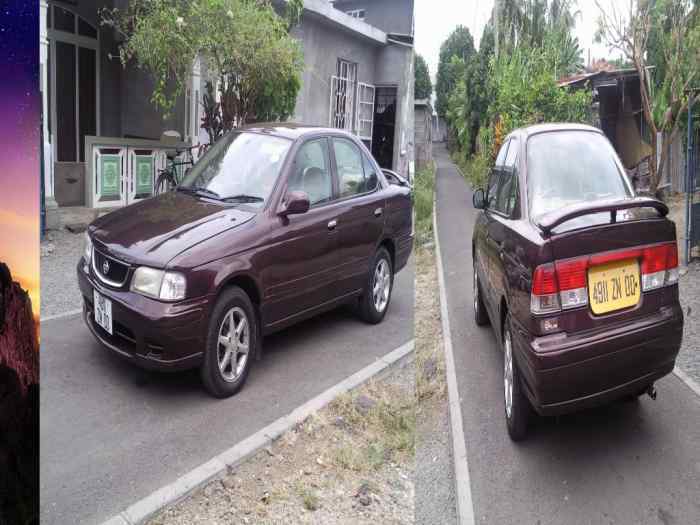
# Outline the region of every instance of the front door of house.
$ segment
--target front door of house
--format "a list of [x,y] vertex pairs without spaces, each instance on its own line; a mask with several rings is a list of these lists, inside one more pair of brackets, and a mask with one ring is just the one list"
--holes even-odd
[[80,163],[85,162],[85,136],[99,134],[99,102],[98,89],[99,67],[98,63],[99,35],[97,27],[67,8],[49,2],[47,17],[47,30],[49,42],[48,72],[49,76],[49,102],[48,121],[53,150],[53,157],[56,162],[67,162]]

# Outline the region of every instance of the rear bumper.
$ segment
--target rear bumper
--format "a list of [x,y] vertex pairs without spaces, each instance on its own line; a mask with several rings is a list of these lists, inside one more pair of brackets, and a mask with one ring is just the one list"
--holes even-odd
[[[201,365],[205,343],[206,315],[208,302],[206,298],[175,304],[165,303],[149,299],[132,292],[111,290],[105,287],[83,271],[82,259],[77,268],[78,283],[83,297],[83,309],[84,321],[94,336],[102,345],[113,353],[143,368],[162,371],[176,371],[189,369]],[[113,332],[111,335],[94,322],[93,313],[93,289],[97,291],[112,301]]]
[[620,398],[641,392],[645,387],[672,371],[682,342],[683,316],[679,303],[661,309],[643,318],[604,330],[590,331],[578,334],[559,334],[543,337],[532,337],[521,327],[514,327],[513,331],[515,356],[524,381],[525,391],[534,409],[542,415],[557,415],[605,404]]

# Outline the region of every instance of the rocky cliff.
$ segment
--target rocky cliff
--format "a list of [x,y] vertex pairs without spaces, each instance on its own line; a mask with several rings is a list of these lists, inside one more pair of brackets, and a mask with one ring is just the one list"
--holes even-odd
[[14,281],[7,266],[0,262],[0,353],[0,524],[11,523],[38,523],[39,429],[39,398],[38,394],[39,362],[37,331],[28,294]]

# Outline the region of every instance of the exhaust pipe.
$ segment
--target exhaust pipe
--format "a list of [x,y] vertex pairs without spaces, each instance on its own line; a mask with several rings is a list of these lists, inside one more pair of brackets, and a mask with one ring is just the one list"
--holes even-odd
[[650,385],[646,391],[646,392],[652,400],[656,400],[657,396],[657,392],[653,384],[651,385]]

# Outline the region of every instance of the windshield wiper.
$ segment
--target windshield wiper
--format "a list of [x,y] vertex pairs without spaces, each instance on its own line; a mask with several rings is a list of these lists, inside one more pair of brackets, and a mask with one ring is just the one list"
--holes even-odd
[[212,198],[216,199],[220,199],[220,195],[213,191],[203,187],[190,187],[178,186],[176,191],[181,191],[198,195]]
[[265,200],[261,197],[252,195],[244,194],[236,194],[238,195],[229,196],[219,199],[224,202],[250,202],[248,203],[257,202],[262,202]]

